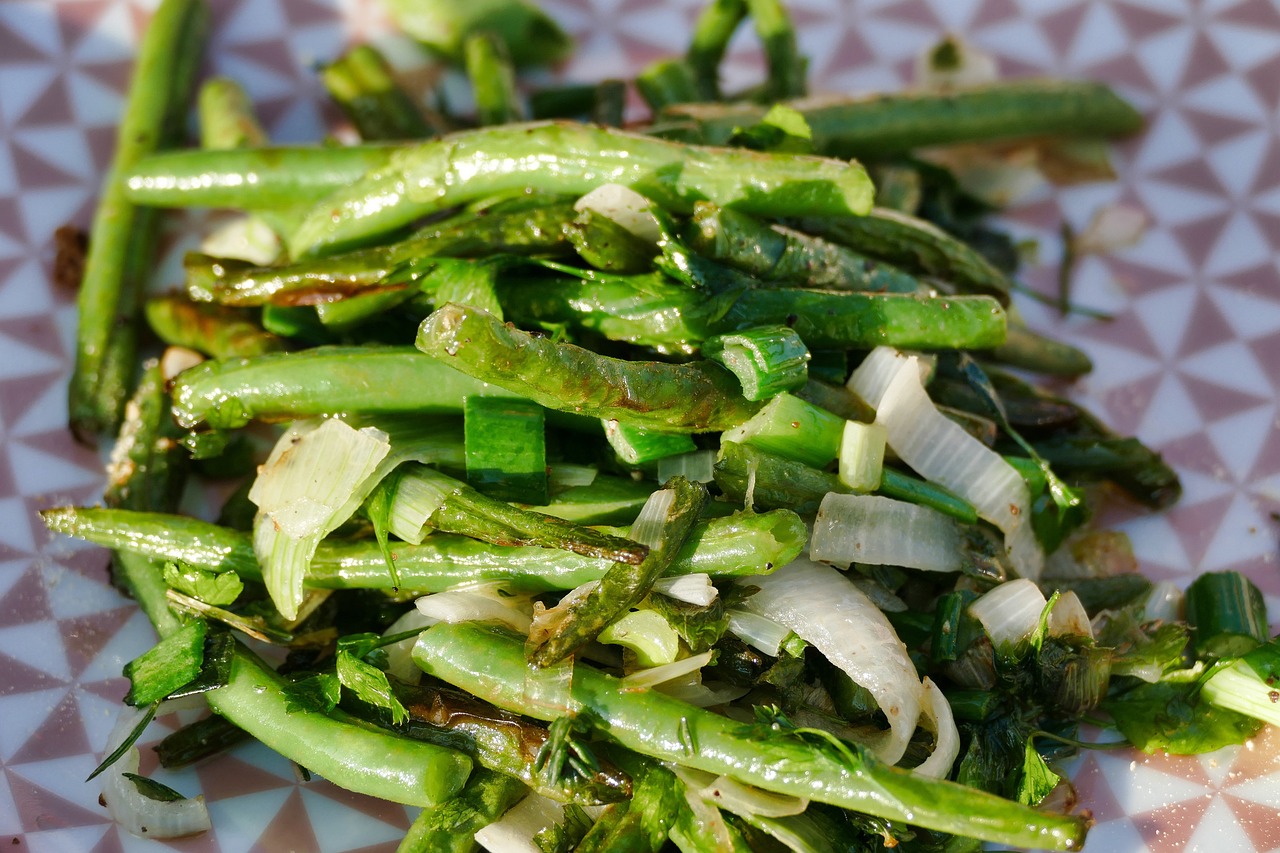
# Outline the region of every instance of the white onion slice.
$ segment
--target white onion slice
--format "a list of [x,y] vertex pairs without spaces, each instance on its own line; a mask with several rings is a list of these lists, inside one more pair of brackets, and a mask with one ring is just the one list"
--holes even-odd
[[809,799],[765,791],[722,775],[700,790],[700,796],[735,814],[744,816],[753,815],[768,817],[782,817],[803,813],[808,807]]
[[709,664],[713,656],[712,650],[656,667],[639,670],[622,678],[619,684],[619,690],[623,691],[647,689],[666,682],[682,678],[692,673],[698,672],[701,668]]
[[1077,594],[1073,591],[1069,590],[1060,593],[1048,618],[1048,632],[1050,636],[1082,636],[1092,639],[1094,636],[1088,615]]
[[[135,784],[122,774],[137,773],[139,768],[139,750],[131,746],[114,764],[101,774],[101,796],[103,803],[114,820],[133,835],[144,838],[168,839],[185,837],[208,831],[212,826],[203,796],[168,802],[151,799],[140,792]],[[105,751],[109,754],[119,747],[143,718],[145,710],[124,706],[108,739]]]
[[[886,426],[889,445],[900,458],[924,478],[946,487],[972,503],[982,517],[995,525],[1005,534],[1007,551],[1022,577],[1038,578],[1045,558],[1030,529],[1030,493],[1022,477],[1005,460],[937,410],[921,382],[918,364],[913,355],[899,361],[879,348],[851,376],[850,387],[877,408],[877,422]],[[897,365],[891,380],[883,382],[890,365]]]
[[755,613],[737,609],[727,610],[728,630],[748,645],[765,654],[776,657],[780,652],[782,644],[793,632],[787,627],[774,620]]
[[960,749],[960,738],[949,703],[942,691],[930,678],[924,677],[922,683],[924,700],[921,718],[921,722],[935,734],[935,745],[933,751],[928,758],[914,769],[915,773],[936,778],[945,778],[949,773]]
[[669,597],[702,607],[708,607],[718,599],[718,590],[712,583],[709,575],[705,573],[695,573],[695,574],[661,577],[654,583],[653,590]]
[[891,730],[871,747],[887,763],[896,763],[904,753],[921,712],[922,687],[906,649],[884,614],[838,570],[800,558],[769,576],[756,576],[747,581],[760,589],[744,603],[750,611],[782,624],[818,649],[832,663],[872,694],[889,722]]
[[1166,622],[1177,621],[1182,618],[1183,605],[1185,596],[1182,590],[1176,585],[1170,581],[1161,581],[1154,584],[1147,597],[1144,604],[1144,618],[1149,621],[1158,620]]
[[1048,601],[1035,583],[1027,579],[1016,579],[997,586],[973,602],[969,608],[970,614],[982,623],[994,646],[999,649],[1015,644],[1029,638],[1039,625],[1039,618]]
[[527,596],[505,596],[498,585],[478,585],[474,587],[444,591],[419,597],[415,602],[417,610],[433,624],[438,621],[451,624],[470,621],[499,623],[527,636],[533,621],[531,602]]
[[590,191],[578,199],[574,206],[577,211],[590,210],[606,217],[637,237],[657,245],[662,236],[659,224],[651,209],[651,201],[629,187],[617,184],[605,184]]
[[[420,681],[422,670],[412,661],[412,649],[417,637],[412,637],[407,639],[384,646],[388,663],[387,672],[405,683],[416,684]],[[421,628],[434,624],[434,620],[422,614],[415,607],[409,609],[399,617],[383,632],[384,637]]]
[[809,555],[815,560],[845,566],[855,562],[880,565],[892,565],[931,571],[948,572],[961,570],[961,534],[955,520],[934,509],[882,496],[828,493],[822,501],[815,520]]

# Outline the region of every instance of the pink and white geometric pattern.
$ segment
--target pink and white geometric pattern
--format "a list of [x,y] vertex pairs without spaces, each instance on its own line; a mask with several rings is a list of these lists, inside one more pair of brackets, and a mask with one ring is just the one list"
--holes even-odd
[[[1184,584],[1201,570],[1246,570],[1263,590],[1272,614],[1280,614],[1280,411],[1280,4],[1267,0],[789,0],[818,91],[898,88],[909,81],[913,56],[946,33],[959,33],[997,58],[1004,74],[1085,77],[1109,81],[1147,113],[1150,130],[1118,149],[1119,181],[1037,194],[1011,216],[1020,232],[1041,238],[1042,267],[1027,274],[1028,285],[1052,293],[1062,219],[1082,228],[1098,208],[1117,201],[1142,207],[1154,223],[1140,244],[1108,257],[1089,257],[1077,269],[1076,298],[1116,318],[1060,320],[1052,310],[1026,299],[1019,308],[1032,324],[1064,335],[1091,353],[1098,369],[1066,391],[1162,451],[1181,473],[1186,493],[1178,507],[1157,516],[1114,515],[1133,538],[1144,572]],[[140,841],[113,827],[84,778],[97,761],[124,689],[120,667],[152,642],[145,619],[106,584],[104,553],[46,535],[34,511],[53,504],[94,502],[101,487],[99,455],[74,444],[65,430],[65,391],[74,321],[71,297],[49,284],[53,229],[65,222],[87,225],[106,164],[136,43],[155,0],[3,0],[0,4],[0,569],[0,843],[20,851],[392,851],[411,818],[409,811],[349,794],[321,781],[299,782],[290,763],[254,746],[167,780],[186,794],[205,793],[216,830],[206,837],[167,844]],[[1198,759],[1099,752],[1080,759],[1074,774],[1082,801],[1097,818],[1088,849],[1115,853],[1280,850],[1280,734],[1270,729],[1250,744]],[[276,140],[317,139],[336,117],[321,99],[312,68],[356,39],[387,40],[388,21],[374,0],[217,0],[207,69],[244,80]],[[579,39],[580,50],[561,73],[581,81],[621,75],[656,57],[680,51],[702,0],[549,0],[543,5]],[[747,84],[759,73],[760,53],[746,35],[736,40],[725,70],[730,85]],[[412,54],[401,39],[390,46],[400,59]]]

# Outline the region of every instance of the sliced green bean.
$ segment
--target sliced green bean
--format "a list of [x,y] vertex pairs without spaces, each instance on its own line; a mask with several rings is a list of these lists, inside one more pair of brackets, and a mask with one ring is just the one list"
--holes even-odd
[[206,694],[210,708],[272,749],[342,788],[403,804],[430,807],[447,801],[461,790],[472,768],[472,760],[462,753],[406,737],[361,722],[336,710],[327,714],[298,707],[287,698],[281,678],[245,648],[238,646],[232,662],[229,683]]
[[571,38],[537,4],[521,0],[468,0],[464,2],[423,2],[419,0],[388,0],[387,7],[399,29],[456,63],[462,64],[465,40],[474,32],[489,31],[496,33],[511,51],[513,60],[519,65],[537,65],[554,63],[568,56],[573,46]]
[[149,327],[165,343],[194,350],[214,358],[250,357],[284,349],[284,340],[264,329],[245,312],[234,308],[195,302],[180,294],[168,294],[149,298],[143,307]]
[[863,748],[846,743],[837,748],[828,740],[811,740],[778,726],[744,724],[651,690],[629,692],[619,680],[580,663],[575,665],[572,680],[538,685],[537,696],[526,695],[526,666],[521,641],[473,624],[436,625],[421,634],[413,651],[414,660],[428,673],[506,709],[544,719],[568,711],[608,722],[600,728],[608,738],[644,755],[735,778],[770,791],[804,797],[869,814],[930,829],[1006,844],[1069,851],[1081,847],[1090,819],[1034,810],[1018,803],[953,783],[936,780],[884,765]]
[[230,208],[246,210],[289,209],[301,204],[315,203],[338,188],[350,185],[370,170],[385,166],[397,146],[389,144],[367,144],[356,146],[281,146],[227,150],[188,150],[159,153],[140,159],[123,173],[126,199],[136,204],[149,206]]
[[869,209],[873,188],[863,168],[855,163],[807,156],[688,146],[623,131],[565,122],[542,122],[486,128],[464,132],[412,146],[392,155],[385,168],[375,169],[317,205],[289,242],[294,257],[334,253],[365,244],[424,216],[485,197],[530,189],[579,195],[606,183],[626,184],[672,210],[687,210],[699,199],[774,216],[862,215]]
[[478,122],[481,126],[504,124],[519,121],[526,117],[516,88],[514,67],[505,42],[492,31],[475,32],[467,37],[463,45],[463,53],[466,71],[471,81],[476,105]]
[[201,87],[198,98],[198,111],[201,147],[208,150],[220,150],[263,146],[269,144],[269,137],[254,113],[252,103],[241,85],[231,78],[220,77],[207,80]]
[[[467,582],[508,581],[520,588],[538,591],[567,590],[602,577],[611,563],[567,552],[533,547],[500,547],[449,534],[432,534],[419,545],[396,543],[394,553],[402,587],[424,593],[441,591]],[[184,516],[94,508],[59,507],[41,512],[48,529],[108,547],[160,560],[175,560],[212,571],[234,571],[246,578],[261,577],[249,534]],[[708,574],[714,576],[742,576],[767,574],[798,556],[807,538],[807,530],[797,514],[783,509],[764,513],[742,513],[698,522],[670,567],[669,574]],[[304,581],[307,587],[329,589],[391,589],[393,584],[382,551],[374,539],[348,541],[333,539],[320,543]],[[626,530],[610,530],[624,536]]]
[[635,85],[647,105],[656,113],[674,105],[701,100],[702,93],[694,69],[685,61],[678,59],[661,59],[645,67],[635,78]]
[[359,45],[320,71],[320,78],[330,95],[365,141],[379,141],[421,139],[432,135],[435,131],[413,100],[395,80],[390,65],[377,49],[369,45]]
[[696,21],[686,59],[694,73],[701,100],[707,101],[718,100],[720,96],[719,67],[735,32],[747,15],[747,5],[745,0],[710,0]]
[[416,345],[424,352],[482,382],[492,382],[550,408],[672,432],[722,431],[746,420],[759,406],[742,398],[736,379],[720,366],[705,361],[682,364],[628,361],[606,357],[576,346],[537,337],[505,325],[487,313],[456,305],[445,305],[425,320],[420,329]]
[[1007,365],[1054,377],[1073,378],[1089,373],[1093,367],[1092,361],[1086,353],[1074,346],[1036,332],[1019,323],[1009,323],[1005,342],[989,351],[991,358]]
[[527,793],[528,789],[518,780],[506,775],[482,768],[477,768],[457,796],[436,806],[425,809],[416,817],[397,848],[397,853],[471,853],[480,847],[474,834],[496,820]]
[[795,29],[785,8],[780,0],[746,0],[748,11],[764,49],[767,72],[767,78],[760,92],[759,100],[770,104],[778,100],[803,96],[806,92],[807,61],[798,53]]
[[[1141,114],[1102,83],[1048,80],[1014,80],[939,93],[921,90],[843,99],[830,99],[815,104],[795,103],[812,130],[815,149],[829,156],[883,158],[927,146],[1039,137],[1112,137],[1133,134],[1144,126]],[[737,128],[757,123],[767,108],[740,104],[725,105],[699,104],[674,107],[663,117],[694,125],[693,139],[703,144],[725,144]]]
[[155,213],[138,210],[125,191],[125,176],[140,159],[178,139],[183,131],[189,94],[199,62],[209,11],[202,0],[165,0],[156,11],[142,40],[112,159],[93,220],[83,275],[77,296],[78,326],[74,368],[68,391],[69,418],[73,432],[82,438],[117,427],[136,370],[136,323],[146,282],[153,268],[158,220]]

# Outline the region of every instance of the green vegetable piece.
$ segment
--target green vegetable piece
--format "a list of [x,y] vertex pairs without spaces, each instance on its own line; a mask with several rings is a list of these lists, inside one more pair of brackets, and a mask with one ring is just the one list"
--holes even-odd
[[336,674],[343,687],[351,691],[361,700],[389,712],[393,724],[402,724],[407,718],[409,714],[392,691],[386,675],[383,671],[362,660],[350,651],[339,648],[336,659]]
[[242,86],[235,80],[223,76],[207,80],[200,88],[197,102],[200,133],[200,146],[205,149],[220,150],[269,145],[269,138],[253,111],[252,103]]
[[463,44],[463,54],[466,72],[471,81],[476,105],[478,122],[481,126],[502,124],[519,121],[525,117],[516,87],[514,68],[505,42],[493,32],[475,32],[467,37]]
[[648,271],[658,250],[653,244],[638,237],[610,218],[591,209],[585,209],[564,226],[566,237],[584,261],[599,270],[620,273],[636,273]]
[[329,146],[309,145],[260,147],[222,150],[196,150],[165,151],[142,158],[123,172],[125,198],[133,204],[164,207],[203,207],[248,210],[290,210],[319,201],[334,190],[357,181],[367,171],[385,166],[398,146],[390,144],[366,144],[355,146]]
[[149,799],[162,802],[175,802],[187,799],[184,795],[170,787],[147,777],[127,772],[121,775],[130,780],[141,794]]
[[994,360],[1018,368],[1054,377],[1075,378],[1091,372],[1093,366],[1092,361],[1086,353],[1071,345],[1036,332],[1019,323],[1009,323],[1005,342],[991,350],[990,355]]
[[744,213],[703,203],[695,206],[689,237],[691,247],[701,253],[765,280],[785,283],[795,286],[847,291],[914,293],[922,286],[917,279],[892,265],[868,257],[840,244],[777,225],[773,225]]
[[635,85],[646,104],[656,113],[675,105],[698,101],[701,95],[695,69],[687,62],[679,59],[665,58],[656,61],[646,66],[635,78]]
[[397,853],[471,853],[479,847],[474,837],[477,832],[496,820],[527,793],[527,788],[518,779],[483,768],[478,768],[473,771],[466,784],[457,796],[439,805],[423,810],[415,819],[408,832],[397,848]]
[[205,362],[180,374],[173,383],[174,417],[180,425],[189,428],[201,425],[221,430],[241,427],[253,420],[285,420],[337,413],[373,415],[406,414],[456,414],[463,411],[465,399],[477,396],[514,396],[503,388],[467,376],[446,363],[406,347],[339,347],[319,347],[295,353],[275,353],[247,359],[230,359]]
[[172,562],[164,564],[164,579],[166,584],[180,592],[215,606],[225,606],[234,602],[243,589],[243,583],[234,571],[228,571],[216,573],[193,567]]
[[784,104],[779,103],[772,106],[758,124],[736,130],[730,142],[731,145],[744,147],[754,150],[809,154],[813,153],[812,133],[802,113]]
[[[913,90],[855,98],[826,100],[818,104],[795,103],[812,129],[816,150],[829,156],[884,158],[920,147],[1036,137],[1101,138],[1134,134],[1144,126],[1141,114],[1102,83],[1034,79],[1005,81],[943,92]],[[700,104],[678,106],[665,112],[662,119],[696,125],[696,131],[684,134],[706,144],[724,144],[737,128],[757,122],[766,109],[745,104]]]
[[157,645],[125,665],[123,674],[130,679],[131,686],[125,698],[127,704],[141,707],[159,701],[196,678],[200,671],[203,660],[206,624],[203,620],[193,620],[161,640]]
[[764,49],[767,72],[767,78],[758,98],[767,104],[782,99],[803,96],[806,92],[807,61],[798,53],[796,33],[785,8],[781,0],[746,0],[747,9]]
[[155,213],[137,209],[125,193],[125,174],[150,152],[173,144],[182,137],[190,91],[198,66],[210,9],[202,0],[167,0],[158,7],[143,36],[118,131],[115,150],[94,217],[77,298],[78,325],[73,370],[68,391],[69,422],[73,432],[83,440],[117,427],[136,372],[137,320],[147,280],[152,272],[159,220]]
[[525,507],[531,511],[549,515],[582,524],[631,524],[654,489],[652,482],[637,481],[629,477],[619,477],[601,474],[596,476],[589,485],[575,486],[554,493],[549,502],[543,505]]
[[696,446],[688,434],[663,432],[621,423],[615,420],[604,420],[605,437],[622,462],[629,465],[642,465],[696,450]]
[[476,490],[493,498],[542,505],[549,501],[549,491],[545,446],[545,420],[543,407],[527,400],[469,395],[464,402],[464,419],[467,480]]
[[845,420],[789,394],[783,393],[774,397],[748,421],[724,433],[721,441],[745,444],[820,469],[838,457],[844,429]]
[[600,632],[597,639],[601,643],[619,645],[631,650],[636,656],[637,665],[646,668],[671,663],[677,658],[681,638],[663,616],[654,610],[640,609],[625,614]]
[[1247,715],[1273,725],[1280,725],[1280,656],[1280,640],[1273,639],[1233,662],[1225,662],[1204,681],[1202,697],[1216,707]]
[[704,362],[677,364],[626,361],[603,356],[575,346],[536,337],[504,325],[486,312],[448,304],[423,321],[416,343],[419,349],[441,361],[431,363],[449,366],[480,382],[491,382],[550,408],[666,431],[700,432],[721,430],[745,421],[757,407],[738,394],[733,377],[717,365]]
[[358,723],[337,710],[325,713],[294,707],[286,701],[285,686],[279,676],[241,647],[234,657],[229,684],[207,694],[210,708],[272,749],[343,788],[403,804],[428,807],[450,800],[461,790],[472,767],[471,759],[456,751],[404,737],[376,727]]
[[809,351],[795,331],[787,326],[775,325],[747,329],[734,333],[718,335],[706,340],[701,347],[702,355],[723,365],[737,376],[743,388],[743,395],[750,401],[764,400],[786,391],[794,391],[804,386],[808,380]]
[[1139,684],[1126,692],[1111,695],[1101,703],[1101,709],[1111,716],[1116,727],[1133,746],[1149,754],[1161,749],[1181,755],[1209,753],[1226,746],[1239,744],[1256,734],[1262,722],[1233,710],[1210,703],[1195,681],[1183,679]]
[[148,298],[143,308],[149,326],[164,343],[197,351],[214,358],[247,357],[278,351],[284,348],[283,340],[264,329],[243,311],[215,305],[196,303],[177,293]]
[[1186,617],[1192,628],[1192,640],[1197,656],[1209,659],[1241,657],[1267,641],[1269,632],[1265,602],[1261,592],[1246,576],[1234,571],[1204,573],[1186,589]]
[[663,487],[673,493],[671,503],[662,517],[656,543],[651,541],[648,554],[638,566],[616,563],[605,573],[596,587],[569,604],[563,617],[549,628],[546,637],[530,638],[529,661],[539,667],[547,667],[557,663],[599,635],[602,630],[625,614],[645,597],[656,580],[668,571],[676,556],[691,534],[708,496],[706,487],[676,476]]
[[333,253],[369,243],[424,216],[479,199],[527,189],[581,195],[607,182],[629,186],[666,208],[680,212],[703,200],[773,216],[817,216],[862,215],[870,209],[873,189],[863,168],[855,163],[804,156],[687,146],[613,129],[559,122],[508,125],[463,132],[406,148],[393,155],[385,168],[376,169],[317,204],[290,240],[290,251],[296,258]]
[[424,671],[510,710],[545,718],[561,707],[608,722],[606,736],[631,750],[655,758],[735,778],[771,791],[805,797],[896,821],[1010,845],[1075,851],[1083,844],[1087,818],[1038,812],[1010,801],[947,782],[925,778],[881,764],[863,749],[778,725],[745,724],[653,691],[622,690],[618,680],[580,663],[574,666],[573,680],[541,685],[538,703],[525,697],[526,665],[521,641],[469,624],[439,624],[420,635],[412,656]]
[[1026,744],[1022,774],[1017,793],[1017,801],[1029,806],[1037,806],[1057,785],[1062,778],[1050,768],[1043,758],[1034,748],[1033,743],[1029,738]]
[[703,9],[696,22],[690,44],[686,54],[686,60],[694,73],[699,92],[698,100],[711,101],[720,99],[719,67],[733,35],[747,14],[746,0],[711,0]]
[[425,118],[421,109],[396,81],[391,68],[383,55],[371,45],[359,45],[320,71],[320,79],[331,97],[355,127],[363,140],[371,141],[421,139],[432,135],[434,130]]
[[247,740],[249,736],[242,730],[217,716],[212,715],[200,719],[177,730],[163,738],[154,748],[161,766],[167,769],[175,769],[189,766],[204,759],[223,752]]
[[470,0],[466,2],[451,0],[388,0],[387,7],[399,29],[456,63],[462,64],[465,41],[475,32],[492,31],[510,49],[513,61],[520,66],[550,64],[567,58],[573,46],[569,36],[535,4],[524,0]]

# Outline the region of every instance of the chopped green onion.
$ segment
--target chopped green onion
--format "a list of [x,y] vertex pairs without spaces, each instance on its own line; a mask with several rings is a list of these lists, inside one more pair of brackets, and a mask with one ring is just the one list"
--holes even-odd
[[855,492],[869,492],[878,490],[881,483],[886,442],[886,430],[882,425],[874,423],[870,424],[850,420],[845,422],[839,454],[839,480]]
[[638,665],[644,669],[674,663],[680,650],[680,637],[666,620],[654,610],[636,610],[628,613],[605,628],[597,637],[601,643],[620,645],[636,653]]
[[1260,591],[1248,578],[1238,572],[1229,571],[1203,574],[1187,589],[1186,605],[1187,619],[1193,629],[1193,642],[1197,655],[1207,658],[1240,657],[1266,641],[1268,636],[1268,628],[1265,603]]
[[712,337],[705,341],[701,348],[703,356],[720,363],[737,376],[742,385],[744,398],[753,401],[764,400],[785,391],[793,391],[803,387],[808,380],[809,351],[796,332],[784,325],[758,327]]
[[821,469],[838,456],[845,420],[785,392],[775,397],[745,423],[724,432],[722,441],[749,445]]
[[192,620],[173,633],[168,635],[146,652],[125,665],[124,672],[131,682],[131,687],[125,698],[125,703],[139,707],[149,705],[164,698],[196,678],[201,670],[207,625],[203,620]]
[[664,432],[622,423],[612,419],[603,419],[603,423],[606,438],[620,460],[628,465],[641,465],[664,458],[693,452],[697,448],[688,434]]
[[1216,670],[1207,680],[1202,689],[1203,697],[1213,705],[1235,711],[1280,727],[1280,638],[1275,638],[1233,662]]
[[530,401],[510,398],[468,396],[464,405],[464,419],[467,480],[477,490],[493,498],[540,505],[548,502],[549,494],[546,460],[544,408]]

